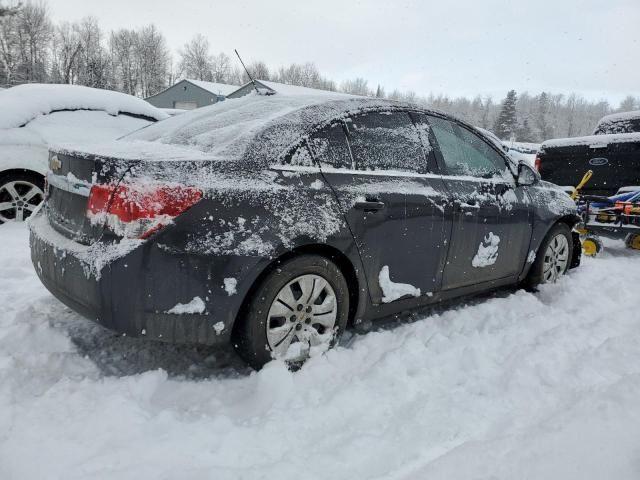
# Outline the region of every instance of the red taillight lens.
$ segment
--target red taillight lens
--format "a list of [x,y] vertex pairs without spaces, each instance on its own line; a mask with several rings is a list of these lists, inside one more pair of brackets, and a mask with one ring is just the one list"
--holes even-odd
[[116,233],[129,238],[145,238],[165,225],[199,201],[202,197],[202,193],[198,188],[175,185],[142,184],[138,185],[103,185],[97,184],[92,186],[87,205],[87,214],[93,222],[105,222]]
[[534,165],[536,170],[539,172],[541,171],[541,164],[542,162],[539,154],[536,154]]

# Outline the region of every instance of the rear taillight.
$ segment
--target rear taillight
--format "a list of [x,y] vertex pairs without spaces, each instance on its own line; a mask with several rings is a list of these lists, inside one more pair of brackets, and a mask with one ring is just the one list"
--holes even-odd
[[539,153],[537,153],[535,159],[534,165],[535,169],[539,172],[541,171],[541,162],[542,164],[541,158]]
[[141,184],[107,185],[95,184],[91,188],[87,206],[87,215],[93,223],[104,223],[116,234],[129,238],[146,238],[159,229],[169,223],[177,216],[191,207],[202,198],[202,193],[198,188],[175,185],[153,184]]

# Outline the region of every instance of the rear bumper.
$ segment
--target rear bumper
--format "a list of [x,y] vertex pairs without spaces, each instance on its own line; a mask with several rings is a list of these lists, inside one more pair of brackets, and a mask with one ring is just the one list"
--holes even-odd
[[[213,258],[172,252],[153,241],[113,244],[97,243],[92,246],[81,245],[63,236],[51,227],[45,214],[40,214],[30,220],[30,245],[32,262],[41,281],[54,296],[73,310],[109,329],[127,336],[141,337],[174,343],[192,343],[212,345],[229,342],[233,325],[245,290],[244,284],[238,279],[237,294],[230,294],[224,288],[224,278],[234,278],[251,267],[236,258]],[[176,314],[168,312],[177,305],[190,303],[197,296],[204,302],[204,309],[196,312]]]

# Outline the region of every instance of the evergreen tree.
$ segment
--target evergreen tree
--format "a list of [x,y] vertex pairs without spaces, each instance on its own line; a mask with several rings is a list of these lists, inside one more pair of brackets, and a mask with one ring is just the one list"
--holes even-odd
[[494,132],[500,139],[507,140],[511,138],[516,133],[517,127],[517,120],[516,109],[517,95],[515,90],[510,90],[507,94],[506,98],[503,100],[500,112],[494,126]]

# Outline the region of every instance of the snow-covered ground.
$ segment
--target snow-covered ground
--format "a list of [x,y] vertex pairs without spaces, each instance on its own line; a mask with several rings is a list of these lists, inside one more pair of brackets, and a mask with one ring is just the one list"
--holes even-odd
[[232,356],[214,359],[207,349],[170,346],[117,337],[89,323],[56,301],[39,283],[29,263],[26,227],[6,224],[0,228],[0,480],[51,479],[327,479],[636,479],[640,478],[640,252],[626,251],[620,242],[609,242],[602,257],[585,260],[582,268],[535,295],[522,291],[503,293],[408,323],[351,338],[346,345],[312,360],[295,374],[275,361],[257,374],[236,367]]

